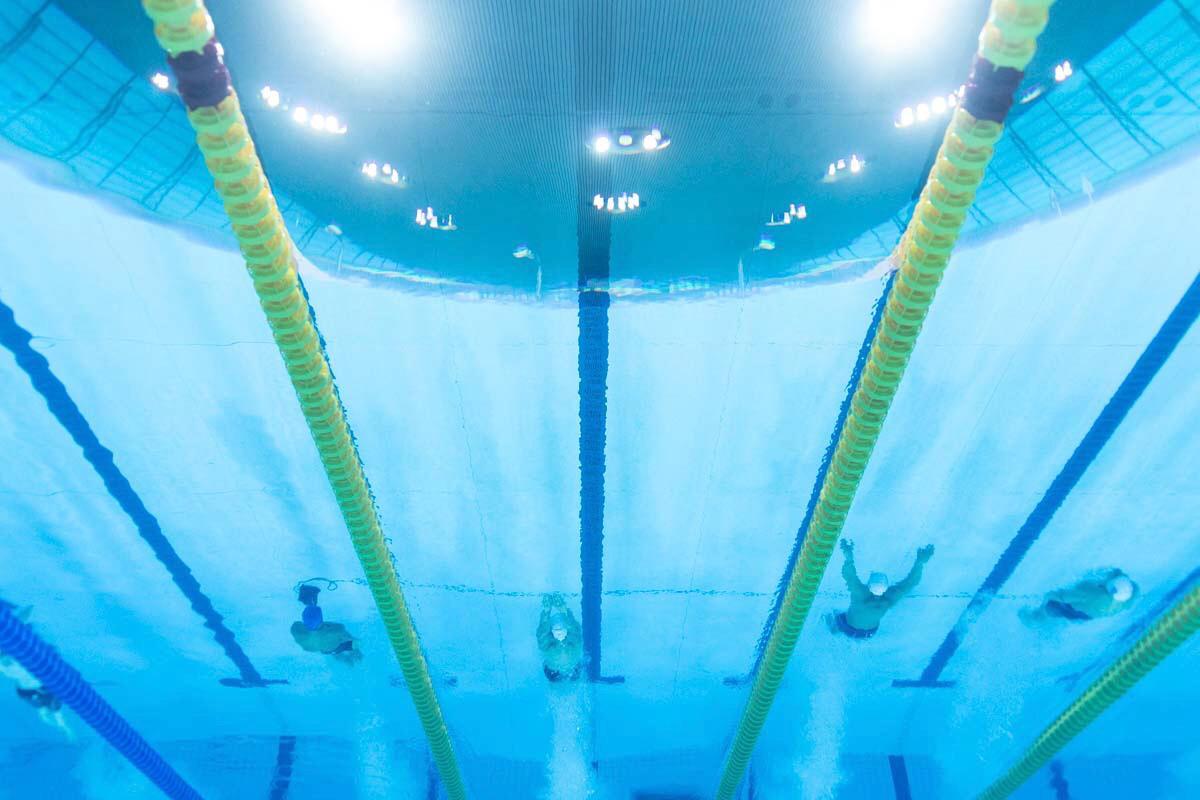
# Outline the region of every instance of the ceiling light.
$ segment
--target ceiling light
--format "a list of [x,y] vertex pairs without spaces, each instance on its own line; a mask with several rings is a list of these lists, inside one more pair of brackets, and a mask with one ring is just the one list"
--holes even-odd
[[165,74],[161,72],[156,72],[150,79],[151,83],[160,90],[167,91],[170,87],[170,78]]
[[302,106],[297,106],[292,113],[292,117],[295,122],[299,124],[304,124],[308,121],[309,115],[307,109]]
[[858,173],[862,168],[863,164],[856,155],[852,155],[850,163],[850,171],[853,173]]
[[916,117],[918,122],[923,122],[929,119],[931,114],[929,105],[925,103],[919,103],[916,109]]
[[325,118],[323,114],[317,113],[312,115],[310,122],[311,127],[315,130],[319,131],[323,131],[325,127]]
[[945,16],[944,7],[948,5],[948,0],[866,0],[860,7],[858,20],[863,44],[876,53],[914,49],[923,40],[923,36],[929,32],[931,23]]
[[344,49],[360,60],[373,59],[401,51],[408,38],[405,22],[401,17],[395,0],[308,0],[308,5],[326,40],[340,43]]
[[940,96],[937,96],[931,102],[931,106],[933,113],[939,115],[945,113],[947,107],[945,99]]
[[912,107],[905,107],[901,112],[898,120],[896,124],[897,127],[907,127],[912,125],[915,120],[915,113]]
[[588,147],[598,153],[609,153],[623,155],[630,155],[665,149],[670,143],[670,139],[666,139],[658,128],[649,129],[643,128],[627,128],[612,132],[603,132],[598,134],[588,143]]
[[623,193],[618,196],[605,196],[598,194],[593,197],[592,204],[598,211],[605,211],[615,214],[621,214],[638,209],[641,204],[640,196],[636,193]]
[[268,85],[260,91],[260,96],[269,108],[276,108],[280,105],[281,99],[279,92]]

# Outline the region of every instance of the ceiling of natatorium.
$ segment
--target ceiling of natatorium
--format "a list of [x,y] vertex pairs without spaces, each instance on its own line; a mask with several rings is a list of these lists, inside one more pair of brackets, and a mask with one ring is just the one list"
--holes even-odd
[[[575,285],[578,268],[576,230],[594,197],[638,193],[641,206],[612,226],[611,279],[656,284],[693,277],[715,284],[738,281],[739,262],[758,279],[790,274],[805,259],[826,254],[901,209],[916,189],[940,126],[893,127],[901,108],[956,89],[964,80],[987,3],[923,0],[899,18],[878,18],[878,2],[756,0],[732,5],[718,0],[401,2],[392,27],[354,9],[388,4],[213,0],[209,5],[273,182],[367,250],[415,269],[486,284],[528,283],[532,261],[513,260],[515,248],[526,245],[543,271],[546,288]],[[1029,75],[1042,79],[1065,57],[1081,63],[1154,5],[1148,0],[1104,4],[1059,0]],[[118,14],[110,4],[68,0],[58,3],[138,71],[151,75],[164,64],[146,21],[133,5]],[[661,151],[599,155],[589,147],[598,135],[634,130],[634,151],[652,127],[671,143]],[[292,121],[295,106],[337,115],[345,135],[319,134]],[[442,221],[452,213],[458,231],[438,234],[415,223],[415,209],[432,207]],[[396,166],[408,188],[365,178],[360,168],[369,161]],[[860,173],[824,181],[828,164],[855,155],[867,164]],[[808,218],[783,228],[764,225],[803,204]],[[259,95],[267,84],[281,93],[274,111]],[[773,251],[753,249],[766,232],[777,244]]]

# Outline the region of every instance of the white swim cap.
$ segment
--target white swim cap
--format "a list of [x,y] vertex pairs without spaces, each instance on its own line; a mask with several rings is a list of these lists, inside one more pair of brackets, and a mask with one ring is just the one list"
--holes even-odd
[[1109,579],[1106,584],[1106,588],[1113,599],[1119,602],[1125,602],[1132,598],[1134,591],[1134,587],[1133,583],[1129,577],[1123,574],[1119,574]]
[[551,628],[551,632],[554,639],[560,642],[564,641],[567,635],[567,627],[561,622],[556,621]]
[[877,596],[882,596],[887,590],[889,586],[888,578],[885,574],[878,572],[872,572],[867,583],[867,587],[871,594]]

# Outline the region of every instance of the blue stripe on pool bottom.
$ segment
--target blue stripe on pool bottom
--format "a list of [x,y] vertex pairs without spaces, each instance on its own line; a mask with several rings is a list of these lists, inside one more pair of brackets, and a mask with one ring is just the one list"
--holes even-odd
[[892,683],[897,687],[933,687],[946,685],[939,678],[974,623],[982,614],[1048,525],[1055,514],[1172,353],[1200,314],[1200,274],[1198,274],[1140,356],[1008,546],[934,654],[919,680],[897,680]]
[[264,680],[240,646],[185,562],[179,556],[163,532],[157,519],[146,507],[125,476],[115,464],[113,453],[103,446],[64,385],[52,371],[46,358],[32,347],[33,335],[19,325],[11,308],[0,299],[0,343],[12,353],[18,366],[26,373],[35,389],[43,398],[50,412],[81,449],[85,458],[101,479],[110,495],[129,518],[195,611],[213,633],[214,638],[239,671],[241,679],[222,679],[224,685],[245,687],[287,682]]
[[289,792],[294,763],[296,736],[279,736],[277,753],[270,788],[269,800],[286,800]]
[[893,785],[896,800],[912,800],[911,790],[904,755],[889,755],[888,759]]

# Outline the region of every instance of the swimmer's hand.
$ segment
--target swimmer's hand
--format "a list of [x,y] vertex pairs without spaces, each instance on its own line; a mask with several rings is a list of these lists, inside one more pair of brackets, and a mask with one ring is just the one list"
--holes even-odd
[[919,548],[917,555],[917,559],[922,562],[926,562],[934,555],[934,545],[930,544]]

